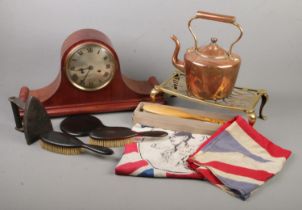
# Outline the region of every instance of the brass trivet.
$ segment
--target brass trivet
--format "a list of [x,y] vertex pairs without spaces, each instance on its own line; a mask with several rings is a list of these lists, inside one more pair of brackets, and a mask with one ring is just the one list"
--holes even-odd
[[233,90],[232,94],[228,97],[224,99],[218,100],[203,100],[193,97],[188,94],[185,79],[185,75],[181,73],[175,72],[169,79],[165,81],[161,84],[154,87],[150,94],[151,99],[155,102],[156,95],[163,92],[164,93],[182,98],[195,102],[230,110],[241,111],[247,114],[248,119],[249,123],[253,125],[256,121],[257,116],[255,112],[256,107],[261,98],[261,103],[259,109],[259,119],[266,119],[262,112],[265,105],[268,99],[268,95],[266,90],[260,89],[259,90],[255,89],[236,87]]

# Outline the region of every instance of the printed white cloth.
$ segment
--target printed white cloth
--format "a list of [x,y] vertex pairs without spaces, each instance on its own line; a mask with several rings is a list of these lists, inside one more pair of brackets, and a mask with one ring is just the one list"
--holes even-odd
[[[137,138],[140,141],[125,145],[124,153],[120,161],[115,170],[116,174],[125,175],[151,177],[160,177],[181,178],[202,179],[203,176],[188,167],[187,158],[209,137],[206,135],[194,134],[187,132],[180,132],[168,130],[165,130],[169,135],[161,138],[139,137]],[[164,130],[162,129],[149,127],[136,124],[133,128],[133,130],[138,132],[156,130]]]

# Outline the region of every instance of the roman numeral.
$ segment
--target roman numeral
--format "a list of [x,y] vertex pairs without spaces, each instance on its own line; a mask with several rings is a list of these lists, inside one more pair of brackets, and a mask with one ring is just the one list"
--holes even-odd
[[94,88],[94,83],[93,82],[89,82],[88,85],[89,88]]
[[90,48],[87,48],[88,53],[92,53],[93,51],[92,47],[88,47]]

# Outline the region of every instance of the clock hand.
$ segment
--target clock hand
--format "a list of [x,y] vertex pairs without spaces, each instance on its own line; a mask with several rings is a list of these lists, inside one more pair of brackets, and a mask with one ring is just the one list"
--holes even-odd
[[93,70],[93,66],[91,65],[89,66],[84,68],[74,69],[70,69],[70,71],[81,71],[89,69],[87,70]]
[[80,82],[80,84],[84,84],[86,79],[88,76],[89,73],[92,69],[93,71],[93,66],[90,65],[87,69],[90,70],[88,71],[87,71],[86,75],[84,77]]
[[74,69],[70,71],[82,71],[88,69],[88,71],[90,66],[89,66],[85,68]]

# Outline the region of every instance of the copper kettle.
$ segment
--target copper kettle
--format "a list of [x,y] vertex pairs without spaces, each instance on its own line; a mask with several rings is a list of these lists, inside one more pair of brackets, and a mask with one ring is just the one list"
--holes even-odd
[[[180,42],[174,34],[171,38],[175,43],[176,45],[172,58],[172,62],[174,66],[185,74],[188,93],[189,94],[197,98],[204,99],[214,99],[212,100],[222,99],[230,95],[235,84],[240,66],[241,61],[240,57],[232,52],[233,47],[241,38],[243,34],[243,31],[241,27],[236,21],[234,16],[223,15],[200,11],[198,11],[194,17],[189,20],[188,27],[194,39],[195,46],[187,50],[184,56],[184,61],[178,60],[178,55],[180,47]],[[220,47],[217,43],[217,38],[211,38],[211,43],[204,47],[198,47],[197,39],[191,28],[191,22],[196,19],[204,19],[227,23],[234,25],[239,29],[240,33],[239,37],[231,44],[229,50],[227,51]]]

